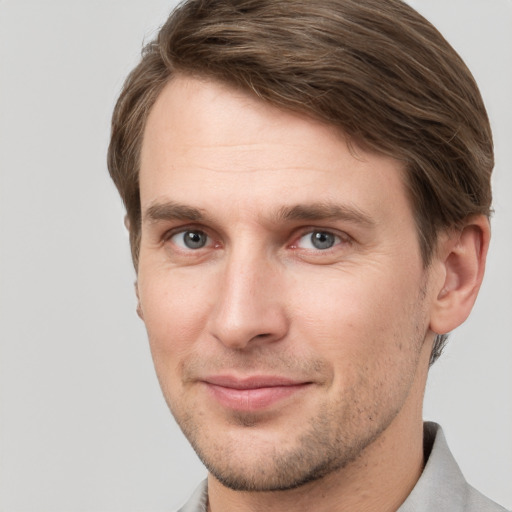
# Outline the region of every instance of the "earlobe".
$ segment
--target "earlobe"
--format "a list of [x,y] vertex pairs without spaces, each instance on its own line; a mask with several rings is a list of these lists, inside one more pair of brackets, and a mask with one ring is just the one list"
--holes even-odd
[[144,320],[144,318],[141,303],[138,288],[138,283],[139,282],[135,281],[134,285],[136,297],[137,297],[137,303],[136,312],[139,317],[143,322]]
[[490,238],[489,220],[484,216],[469,217],[462,229],[450,235],[446,235],[440,239],[437,259],[442,268],[444,279],[438,288],[431,316],[430,329],[437,334],[444,334],[450,332],[464,322],[469,315],[474,304],[483,279],[486,259]]

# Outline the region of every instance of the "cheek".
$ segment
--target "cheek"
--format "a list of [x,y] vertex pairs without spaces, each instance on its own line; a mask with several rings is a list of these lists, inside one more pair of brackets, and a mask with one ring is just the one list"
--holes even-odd
[[422,322],[418,310],[418,284],[415,279],[403,279],[399,283],[392,278],[393,273],[368,269],[363,273],[335,273],[326,280],[310,279],[304,288],[309,292],[298,292],[296,296],[294,317],[300,320],[301,337],[314,344],[314,350],[322,353],[324,357],[336,362],[344,367],[352,367],[355,373],[372,368],[377,371],[384,361],[392,365],[402,358],[409,360],[410,351],[417,351],[418,324]]
[[142,269],[139,273],[139,294],[144,320],[155,365],[158,371],[161,367],[178,366],[181,360],[193,352],[195,346],[194,341],[199,338],[204,328],[209,312],[211,302],[207,299],[211,295],[206,285],[209,280],[201,279],[192,279],[188,276],[182,276],[180,271],[146,273]]
[[404,402],[414,379],[424,336],[422,325],[424,321],[417,285],[412,282],[404,283],[399,287],[383,279],[360,279],[347,277],[326,285],[304,296],[298,309],[302,311],[299,339],[306,339],[316,356],[326,361],[332,369],[328,395],[331,410],[343,409],[354,425],[360,425],[360,421],[372,421],[396,414]]
[[362,330],[370,332],[372,329],[385,330],[391,325],[390,314],[394,307],[394,297],[385,287],[378,284],[381,280],[377,278],[371,279],[369,273],[362,277],[344,272],[335,272],[321,280],[314,276],[296,292],[296,316],[303,319],[305,325],[317,330],[320,338],[335,336],[348,341],[351,333]]

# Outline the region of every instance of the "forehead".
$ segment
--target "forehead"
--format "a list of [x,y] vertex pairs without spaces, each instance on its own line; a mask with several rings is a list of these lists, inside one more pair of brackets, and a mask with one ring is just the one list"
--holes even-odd
[[304,116],[284,111],[222,84],[179,76],[168,84],[158,98],[148,118],[142,144],[140,180],[142,207],[143,211],[156,202],[170,200],[219,210],[226,205],[219,203],[228,199],[230,203],[246,210],[252,208],[262,210],[313,201],[351,204],[360,209],[378,210],[384,203],[393,204],[412,217],[403,182],[403,166],[390,157],[368,152],[355,145],[349,145],[345,137],[336,128]]
[[[295,155],[306,165],[311,157],[316,161],[323,154],[323,148],[314,153],[313,144],[303,145],[306,140],[313,142],[320,139],[323,147],[331,141],[331,149],[339,145],[342,134],[332,127],[314,120],[275,107],[219,82],[207,81],[178,76],[164,88],[152,109],[147,122],[142,147],[142,165],[149,158],[158,155],[181,160],[190,156],[190,149],[195,151],[194,157],[200,159],[202,153],[206,154],[214,151],[220,161],[224,155],[247,154],[247,170],[256,169],[257,165],[267,164],[266,168],[281,168],[291,156],[287,148],[304,149]],[[271,161],[260,160],[268,154],[260,150],[272,147],[281,147],[282,152],[270,155]],[[237,160],[232,165],[243,163]]]

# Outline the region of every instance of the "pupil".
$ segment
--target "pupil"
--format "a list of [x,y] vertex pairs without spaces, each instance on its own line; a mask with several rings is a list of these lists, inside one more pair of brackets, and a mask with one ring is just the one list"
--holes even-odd
[[335,240],[335,236],[333,234],[325,232],[316,232],[312,234],[311,238],[313,246],[318,249],[326,249],[331,248],[334,244]]
[[191,231],[185,233],[184,238],[184,242],[187,247],[192,249],[203,248],[206,243],[206,235],[201,232],[189,232]]

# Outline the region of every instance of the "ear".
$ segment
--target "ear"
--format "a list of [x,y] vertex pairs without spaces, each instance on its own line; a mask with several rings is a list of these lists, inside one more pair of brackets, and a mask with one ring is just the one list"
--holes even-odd
[[462,229],[440,237],[436,260],[436,265],[440,265],[440,274],[441,278],[438,283],[437,296],[434,300],[430,324],[430,329],[437,334],[444,334],[450,332],[464,322],[470,314],[480,288],[483,278],[487,253],[490,240],[490,227],[487,217],[481,215],[468,218]]
[[138,283],[139,282],[135,281],[134,285],[136,297],[137,297],[137,303],[136,312],[139,317],[143,322],[144,320],[143,312],[142,310],[141,303],[139,295],[138,287]]

